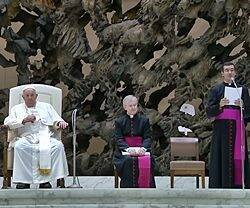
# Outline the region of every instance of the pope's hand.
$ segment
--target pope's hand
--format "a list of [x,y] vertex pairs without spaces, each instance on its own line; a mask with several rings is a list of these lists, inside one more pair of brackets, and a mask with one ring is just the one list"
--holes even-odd
[[68,123],[64,121],[61,121],[56,124],[60,127],[59,128],[63,129],[67,128],[68,124]]
[[33,115],[28,115],[27,117],[23,119],[22,123],[24,124],[28,122],[29,122],[33,123],[36,119],[37,118]]

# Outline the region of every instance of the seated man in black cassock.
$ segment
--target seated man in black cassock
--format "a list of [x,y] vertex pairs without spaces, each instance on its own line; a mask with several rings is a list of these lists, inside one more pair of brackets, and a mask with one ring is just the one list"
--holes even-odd
[[[249,188],[250,183],[249,182],[250,176],[248,160],[247,140],[245,134],[245,126],[249,120],[250,116],[250,102],[248,90],[245,86],[237,84],[238,91],[235,91],[235,86],[234,79],[236,75],[235,67],[233,63],[224,63],[221,73],[224,82],[213,87],[210,93],[208,104],[206,109],[208,117],[213,117],[214,119],[213,135],[211,143],[209,177],[209,188],[242,188],[242,170],[244,170],[244,182],[246,187]],[[240,111],[241,100],[243,105],[243,119],[241,119],[241,109]],[[230,101],[229,98],[233,94],[237,95],[235,98]],[[228,94],[225,93],[231,91],[234,90],[234,93]],[[239,97],[241,89],[242,90],[241,99]],[[245,148],[241,149],[241,146],[245,146]],[[243,168],[242,162],[244,166]]]
[[127,188],[154,188],[155,184],[153,168],[153,159],[150,154],[151,144],[151,132],[150,128],[149,119],[143,115],[138,113],[138,102],[137,98],[131,95],[127,95],[123,100],[123,107],[126,113],[115,121],[115,131],[116,149],[114,157],[114,163],[121,179],[120,187]]

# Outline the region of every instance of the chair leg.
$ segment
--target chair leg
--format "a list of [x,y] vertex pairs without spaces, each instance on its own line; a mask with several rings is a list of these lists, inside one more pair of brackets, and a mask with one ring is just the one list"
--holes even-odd
[[[8,170],[3,170],[3,180],[2,189],[8,189],[6,188],[10,187],[10,184],[9,186],[10,182],[8,175]],[[5,169],[5,168],[6,167],[2,168]]]
[[8,170],[7,179],[7,183],[8,187],[11,187],[11,177],[13,173],[13,171],[12,170]]
[[7,175],[3,175],[3,178],[2,189],[7,189],[9,186],[10,188],[9,184],[9,180],[7,179],[9,179]]
[[118,173],[116,169],[114,169],[114,174],[115,180],[114,178],[115,182],[115,188],[119,188],[119,178]]
[[8,189],[6,188],[10,187],[9,183],[10,185],[8,178],[9,180],[8,176],[7,163],[7,150],[8,146],[7,137],[6,137],[4,142],[3,155],[3,166],[2,170],[3,174],[3,182],[2,189]]
[[171,188],[174,188],[174,172],[172,171],[170,171],[170,184]]
[[203,171],[201,175],[202,183],[202,188],[205,188],[205,171]]
[[65,188],[65,182],[64,178],[59,178],[61,179],[57,179],[57,187],[60,188]]
[[200,175],[196,176],[196,188],[199,189],[199,176]]

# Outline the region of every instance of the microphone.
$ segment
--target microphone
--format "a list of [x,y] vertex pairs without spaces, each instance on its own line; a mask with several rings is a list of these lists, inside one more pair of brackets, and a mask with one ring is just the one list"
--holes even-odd
[[245,157],[244,152],[245,154],[245,142],[243,142],[242,141],[246,140],[245,139],[244,137],[243,139],[244,132],[243,134],[244,130],[243,127],[244,123],[243,114],[243,105],[241,97],[241,92],[240,94],[239,89],[235,81],[234,77],[231,77],[231,79],[235,87],[240,100],[240,114],[241,126],[240,124],[241,128],[240,127],[241,135],[241,158],[242,164],[241,163],[242,167],[242,188],[245,189],[245,180],[244,182],[245,175],[244,170],[245,172],[245,166],[243,158]]
[[231,81],[232,81],[235,87],[240,100],[240,107],[242,107],[241,92],[240,94],[239,89],[235,81],[234,77],[231,77]]
[[73,110],[72,115],[72,119],[73,135],[73,184],[67,187],[70,188],[82,188],[79,182],[79,179],[78,181],[78,185],[76,182],[76,117],[78,109],[77,108]]
[[238,86],[236,85],[234,77],[232,77],[230,78],[233,83],[235,86],[236,87]]

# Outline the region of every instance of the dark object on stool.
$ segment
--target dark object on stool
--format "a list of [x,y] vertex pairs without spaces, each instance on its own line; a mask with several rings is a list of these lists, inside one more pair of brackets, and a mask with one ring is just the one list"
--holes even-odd
[[30,184],[23,183],[19,183],[16,185],[16,189],[29,189],[30,188]]
[[48,182],[44,183],[39,184],[39,188],[52,188],[51,184]]

